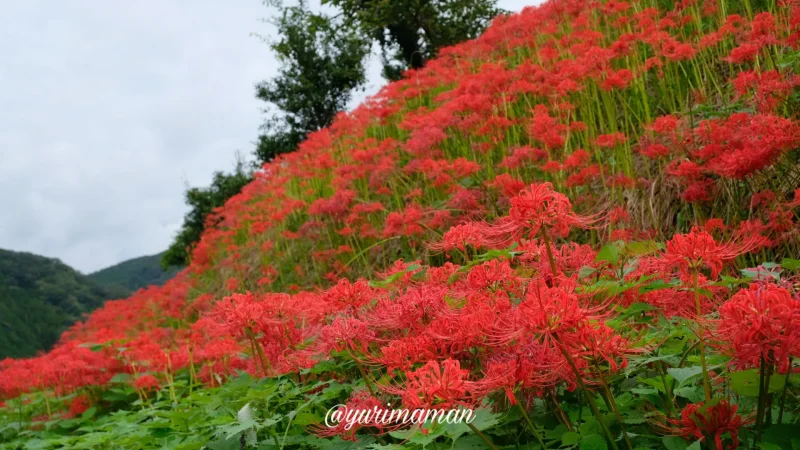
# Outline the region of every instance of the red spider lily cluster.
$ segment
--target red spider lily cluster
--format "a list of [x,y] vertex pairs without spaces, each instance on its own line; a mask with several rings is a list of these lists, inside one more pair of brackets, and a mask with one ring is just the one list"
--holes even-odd
[[[791,374],[800,355],[800,303],[792,277],[759,279],[744,287],[729,283],[741,268],[800,255],[800,171],[797,167],[800,127],[795,119],[798,81],[791,57],[800,46],[800,3],[780,0],[770,12],[745,10],[744,2],[684,0],[665,11],[648,2],[555,0],[496,20],[482,37],[445,50],[425,67],[388,86],[353,112],[341,114],[331,127],[312,134],[297,150],[265,165],[252,183],[213,214],[186,270],[163,287],[144,289],[128,299],[112,301],[66,332],[54,350],[32,359],[0,361],[0,399],[13,399],[30,392],[77,393],[105,387],[116,374],[127,374],[142,398],[173,382],[176,374],[188,371],[194,381],[214,387],[243,370],[261,378],[292,374],[341,357],[354,361],[368,389],[355,391],[350,403],[366,407],[388,396],[411,408],[544,403],[553,407],[557,420],[568,429],[573,425],[558,405],[565,392],[600,393],[614,412],[613,382],[623,378],[631,358],[658,349],[658,316],[672,323],[688,323],[702,367],[705,402],[681,406],[681,419],[662,420],[682,436],[714,441],[717,449],[738,442],[737,429],[747,424],[734,400],[712,389],[706,351],[725,359],[722,370]],[[625,323],[618,310],[642,302],[650,322]],[[627,241],[625,258],[603,258],[601,248],[615,241]],[[357,429],[325,431],[354,440]],[[77,397],[72,414],[80,412],[90,397]],[[638,253],[632,244],[641,240],[653,244]],[[612,282],[626,285],[616,291],[602,288]],[[656,279],[657,289],[641,286]]]
[[[731,405],[727,400],[722,400],[715,404],[706,406],[702,402],[688,405],[681,412],[681,418],[673,422],[679,426],[680,434],[686,438],[703,439],[707,437],[712,438],[717,449],[734,448],[739,447],[739,440],[738,436],[740,427],[747,421],[737,414],[738,405]],[[722,438],[723,433],[730,433],[732,441],[730,446],[723,445]]]

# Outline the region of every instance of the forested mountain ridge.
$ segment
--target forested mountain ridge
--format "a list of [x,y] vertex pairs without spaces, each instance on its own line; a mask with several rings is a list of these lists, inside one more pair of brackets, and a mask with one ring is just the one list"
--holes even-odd
[[84,313],[88,313],[101,306],[106,300],[117,297],[123,293],[103,287],[59,260],[23,252],[18,252],[0,249],[0,358],[32,356],[40,351],[47,350],[55,344],[64,330],[82,318]]
[[107,289],[117,292],[121,292],[121,296],[127,296],[142,288],[152,285],[161,286],[176,275],[180,269],[175,267],[165,270],[161,267],[160,262],[164,253],[134,258],[104,269],[89,274],[88,278]]

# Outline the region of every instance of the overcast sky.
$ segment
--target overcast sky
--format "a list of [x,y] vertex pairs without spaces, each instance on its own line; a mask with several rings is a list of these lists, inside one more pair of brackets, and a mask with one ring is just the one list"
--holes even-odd
[[[0,233],[0,248],[30,252],[57,258],[86,274],[133,257],[165,251],[187,211],[182,198],[186,187],[208,185],[214,171],[233,168],[237,151],[249,158],[262,120],[261,103],[254,98],[254,84],[275,74],[277,65],[267,46],[251,33],[269,34],[270,28],[259,20],[271,14],[260,0],[169,0],[107,1],[91,0],[28,0],[6,3],[0,16]],[[537,0],[500,0],[501,8],[517,11]],[[382,85],[377,64],[372,65],[368,92],[374,92]]]

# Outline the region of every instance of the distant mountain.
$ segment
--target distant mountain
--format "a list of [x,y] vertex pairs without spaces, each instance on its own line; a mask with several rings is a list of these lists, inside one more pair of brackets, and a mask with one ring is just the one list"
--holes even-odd
[[102,305],[105,300],[119,296],[120,292],[105,288],[58,260],[23,252],[17,252],[0,249],[0,358],[33,356],[39,351],[49,349],[57,341],[64,330],[77,321],[82,319],[82,315],[92,311]]
[[162,285],[172,278],[179,272],[180,268],[174,268],[166,271],[161,268],[160,261],[163,253],[155,255],[134,258],[90,274],[87,276],[100,285],[115,292],[121,292],[122,296],[126,296],[142,288],[152,285]]

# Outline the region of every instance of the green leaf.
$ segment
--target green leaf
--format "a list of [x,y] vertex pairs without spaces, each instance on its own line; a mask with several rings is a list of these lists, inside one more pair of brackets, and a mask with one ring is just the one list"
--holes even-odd
[[579,430],[582,435],[586,436],[594,434],[598,434],[602,432],[602,428],[599,423],[596,419],[592,417],[585,422],[580,425]]
[[207,446],[210,450],[238,450],[241,448],[240,439],[239,437],[224,438],[224,437],[208,443]]
[[[759,388],[760,378],[758,369],[748,369],[750,370],[739,371],[730,373],[730,386],[733,391],[741,395],[753,397],[758,397],[759,393]],[[770,393],[778,392],[782,390],[786,382],[786,374],[773,374],[770,378],[769,387],[768,389]]]
[[639,289],[639,293],[645,293],[650,292],[656,290],[665,289],[674,287],[674,285],[665,281],[660,279],[656,279],[651,281],[646,284],[642,285]]
[[545,437],[549,439],[560,439],[567,431],[567,427],[563,425],[559,425],[554,428],[545,430]]
[[654,378],[640,379],[638,380],[655,388],[662,393],[666,393],[666,388],[661,380],[662,379]]
[[474,411],[474,419],[472,425],[476,428],[481,431],[488,429],[498,424],[502,415],[498,413],[493,413],[490,409],[486,408],[480,408],[475,410]]
[[[487,408],[480,408],[473,411],[473,419],[471,423],[476,428],[481,431],[491,428],[500,422],[501,414],[493,413]],[[466,423],[462,422],[451,424],[446,424],[444,427],[444,434],[454,440],[463,434],[473,433]],[[465,420],[469,421],[468,415]]]
[[34,450],[45,449],[53,447],[53,444],[47,440],[39,439],[37,438],[35,439],[28,440],[25,444],[24,448],[27,450]]
[[579,448],[582,450],[607,450],[607,444],[605,439],[601,435],[597,434],[586,436],[580,441]]
[[446,426],[439,426],[441,425],[431,426],[433,425],[428,423],[424,425],[426,431],[423,433],[418,425],[406,430],[399,431],[388,433],[393,437],[416,444],[420,445],[424,447],[437,439],[448,431]]
[[666,371],[681,385],[689,379],[699,375],[702,373],[702,366],[691,366],[693,367],[677,368],[670,368]]
[[82,419],[86,420],[91,418],[94,417],[95,413],[96,413],[97,409],[96,407],[91,407],[84,411],[81,417]]
[[130,374],[124,373],[120,373],[115,375],[115,376],[111,378],[110,383],[126,383],[130,382],[133,378]]
[[252,420],[247,420],[240,423],[236,423],[222,428],[220,429],[220,433],[224,433],[226,439],[227,439],[240,433],[243,431],[256,427],[256,421]]
[[762,439],[763,442],[775,445],[779,448],[786,449],[792,448],[796,445],[794,441],[798,441],[797,434],[798,426],[793,424],[774,424],[767,428],[764,432]]
[[625,241],[620,240],[611,243],[601,248],[596,257],[596,262],[605,261],[613,265],[618,265],[620,255],[622,251],[625,246]]
[[312,413],[304,413],[306,412],[297,414],[294,418],[293,422],[298,425],[305,426],[305,425],[318,424],[322,422],[322,418],[316,414]]
[[625,253],[633,257],[639,257],[652,254],[658,252],[664,245],[655,241],[649,240],[651,241],[644,241],[628,242],[624,247]]
[[682,397],[687,399],[693,403],[701,401],[704,399],[704,395],[703,390],[700,386],[686,386],[676,389],[673,391],[676,396]]
[[667,450],[688,450],[689,444],[686,440],[679,436],[664,436],[662,439],[662,443]]
[[764,442],[760,442],[757,447],[763,450],[782,450],[782,447],[778,445],[770,443]]
[[638,395],[657,395],[659,391],[657,389],[651,388],[644,388],[638,387],[630,390],[630,392],[631,392]]
[[645,303],[634,303],[623,310],[624,314],[629,315],[635,315],[640,314],[644,312],[655,310],[656,308],[649,304]]
[[800,269],[800,260],[792,259],[788,258],[784,258],[781,262],[780,264],[782,268],[789,270],[796,270]]
[[585,266],[578,270],[578,277],[579,279],[583,279],[592,275],[598,271],[594,268],[587,266]]
[[562,443],[565,445],[572,445],[577,443],[583,438],[579,433],[568,431],[561,436]]
[[646,417],[637,411],[633,410],[626,413],[623,422],[626,424],[630,424],[634,425],[646,423]]

